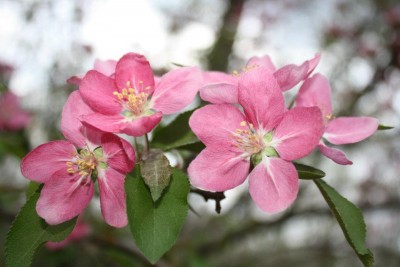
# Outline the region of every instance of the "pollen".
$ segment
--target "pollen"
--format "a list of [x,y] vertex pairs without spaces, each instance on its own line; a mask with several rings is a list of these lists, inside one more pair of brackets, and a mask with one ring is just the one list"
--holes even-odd
[[252,124],[245,121],[242,121],[240,124],[241,127],[249,127],[246,129],[241,129],[239,128],[235,130],[235,131],[232,135],[233,137],[234,145],[243,151],[246,156],[250,156],[254,154],[258,153],[264,149],[264,143],[261,134],[257,132],[257,131]]
[[144,112],[149,94],[144,92],[150,90],[150,86],[144,87],[143,80],[138,82],[139,89],[132,87],[130,81],[126,81],[126,88],[123,88],[120,93],[116,91],[112,94],[117,97],[118,100],[121,104],[124,109],[123,114],[132,114],[136,116],[140,115]]

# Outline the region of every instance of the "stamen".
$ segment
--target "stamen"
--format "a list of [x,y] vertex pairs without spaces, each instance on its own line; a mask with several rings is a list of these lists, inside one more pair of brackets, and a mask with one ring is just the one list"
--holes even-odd
[[[119,101],[125,110],[121,113],[125,116],[134,116],[132,115],[139,116],[144,112],[147,101],[149,94],[143,92],[143,85],[143,81],[139,81],[138,84],[140,88],[139,89],[131,87],[129,80],[126,84],[127,87],[122,89],[121,93],[116,91],[112,94],[117,97]],[[146,86],[144,89],[149,90],[151,86]]]

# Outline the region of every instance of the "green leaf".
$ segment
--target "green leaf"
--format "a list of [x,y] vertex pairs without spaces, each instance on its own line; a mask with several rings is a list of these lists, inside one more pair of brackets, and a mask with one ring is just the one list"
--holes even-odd
[[28,185],[28,187],[26,191],[26,199],[29,199],[39,188],[41,184],[33,181],[30,181]]
[[165,156],[162,150],[156,149],[152,149],[145,156],[144,154],[143,162],[141,166],[141,174],[147,186],[149,187],[153,201],[157,201],[160,197],[164,189],[168,186],[170,182],[171,172],[171,167],[168,160]]
[[379,125],[378,128],[378,130],[389,130],[395,128],[391,126]]
[[374,263],[374,258],[372,252],[365,246],[366,234],[366,226],[361,212],[359,208],[342,196],[324,181],[322,180],[314,180],[315,184],[316,184],[337,220],[348,242],[354,250],[365,267],[372,267]]
[[191,130],[188,123],[190,117],[193,111],[189,111],[181,114],[176,118],[173,122],[166,126],[158,126],[155,130],[153,134],[153,138],[151,142],[151,146],[155,148],[159,148],[164,150],[168,150],[199,142],[199,140],[194,134]]
[[140,165],[136,165],[134,171],[126,178],[125,187],[127,198],[127,209],[129,226],[137,245],[144,255],[153,263],[157,262],[161,257],[165,253],[173,246],[177,239],[188,212],[188,207],[187,198],[190,189],[187,176],[179,170],[174,168],[172,172],[171,182],[163,195],[157,202],[153,202],[151,195],[143,180],[140,175]]
[[325,176],[325,172],[316,168],[306,165],[298,163],[294,163],[294,164],[299,176],[299,179],[307,179],[305,180],[314,179],[319,179]]
[[46,241],[58,242],[64,240],[72,231],[76,222],[76,218],[62,224],[50,226],[41,218],[37,214],[35,207],[40,195],[39,190],[37,190],[29,199],[21,209],[19,213],[16,217],[7,236],[5,248],[7,267],[21,267],[30,266],[33,256],[37,248]]

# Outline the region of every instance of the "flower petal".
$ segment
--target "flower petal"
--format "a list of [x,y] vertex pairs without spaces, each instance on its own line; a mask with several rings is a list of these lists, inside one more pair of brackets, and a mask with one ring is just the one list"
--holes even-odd
[[76,146],[79,147],[83,147],[85,143],[85,138],[82,132],[82,123],[80,119],[81,116],[89,114],[94,112],[83,100],[79,91],[72,92],[64,105],[61,117],[61,130],[64,136]]
[[93,127],[97,128],[105,132],[117,133],[121,133],[121,129],[125,127],[126,121],[125,123],[126,119],[124,116],[120,115],[104,115],[100,113],[92,113],[94,114],[90,114],[82,116],[82,121],[84,125],[89,125]]
[[97,59],[94,64],[94,69],[99,72],[109,77],[113,75],[115,72],[117,61],[113,60],[105,60],[105,61]]
[[116,227],[123,227],[127,225],[126,200],[126,196],[124,186],[125,175],[117,171],[112,168],[108,168],[103,172],[99,172],[98,180],[99,182],[100,200],[102,213],[105,220],[109,225]]
[[135,53],[127,53],[119,60],[116,66],[115,77],[116,84],[119,90],[127,87],[127,82],[130,82],[130,86],[136,89],[140,92],[144,92],[149,94],[149,95],[153,93],[154,89],[154,76],[149,63],[146,58],[142,55]]
[[223,191],[231,189],[243,183],[248,174],[250,165],[249,161],[240,157],[240,153],[231,151],[226,149],[218,149],[210,147],[206,147],[189,165],[188,172],[191,184],[196,187],[206,190],[215,191]]
[[182,68],[175,70],[171,71],[164,75],[156,88],[150,102],[154,103],[154,108],[164,114],[170,114],[175,113],[181,110],[191,103],[196,95],[201,85],[202,81],[202,76],[199,68]]
[[276,71],[274,74],[282,91],[286,91],[290,89],[309,76],[311,72],[312,72],[319,62],[320,56],[318,53],[313,59],[305,61],[302,65],[298,66],[299,65],[290,64],[283,67]]
[[355,143],[365,139],[373,134],[377,129],[379,125],[378,120],[374,118],[370,117],[341,117],[331,120],[327,125],[323,136],[332,144],[344,144]]
[[70,174],[65,170],[61,170],[54,174],[52,178],[46,182],[41,192],[41,194],[36,206],[37,213],[40,217],[44,218],[47,223],[51,225],[59,224],[67,221],[81,214],[92,198],[94,193],[94,186],[89,177],[88,176],[89,182],[85,185],[81,185],[79,173],[74,174]]
[[286,160],[293,160],[301,158],[309,154],[318,144],[324,129],[321,111],[316,107],[311,107],[307,108],[303,107],[297,107],[286,112],[281,122],[276,129],[273,138],[272,142],[277,144],[274,146],[280,157]]
[[243,108],[247,118],[257,129],[262,128],[268,131],[275,127],[281,121],[285,108],[284,99],[281,91],[275,79],[267,69],[260,67],[259,68],[253,69],[242,74],[239,79],[239,88],[238,97],[239,103]]
[[342,165],[350,165],[354,163],[348,159],[345,154],[345,153],[338,149],[332,148],[327,146],[321,141],[318,146],[318,148],[322,154],[329,158],[335,162]]
[[259,57],[255,56],[249,59],[249,60],[246,65],[246,68],[261,67],[263,67],[267,69],[272,73],[275,72],[276,69],[269,56],[267,55],[263,55],[265,56]]
[[122,173],[126,173],[132,170],[134,166],[135,162],[135,153],[131,145],[125,140],[113,134],[104,134],[102,137],[101,144],[102,150],[103,148],[104,157],[107,158],[107,164],[112,168]]
[[297,196],[299,186],[298,183],[298,175],[293,163],[277,158],[270,158],[265,160],[264,160],[253,169],[249,176],[249,192],[253,200],[261,210],[270,213],[276,213],[284,210],[290,206],[296,198]]
[[301,107],[311,107],[315,106],[319,107],[321,111],[324,118],[332,114],[331,93],[331,88],[327,79],[327,78],[320,74],[315,74],[310,78],[306,79],[300,89],[296,98],[296,106]]
[[192,114],[189,120],[189,125],[198,138],[207,146],[229,147],[232,143],[233,137],[233,133],[240,127],[240,123],[246,119],[239,110],[239,109],[229,104],[223,104],[219,105],[208,105],[197,110]]
[[208,84],[204,86],[200,89],[200,97],[204,100],[214,104],[221,104],[230,103],[234,104],[238,103],[238,88],[237,84],[221,83],[211,83],[213,84]]
[[121,133],[124,133],[131,136],[141,136],[153,130],[158,124],[161,121],[162,117],[162,113],[160,112],[155,112],[157,113],[147,116],[140,117],[131,121],[125,122],[123,128],[121,129]]
[[84,77],[81,81],[80,84],[79,90],[84,101],[95,111],[104,114],[111,115],[118,114],[122,109],[120,103],[116,101],[116,97],[112,93],[118,90],[117,89],[114,84],[114,80],[94,70],[90,70]]
[[73,144],[67,141],[62,140],[58,141],[53,141],[39,146],[33,150],[24,157],[21,162],[21,171],[23,175],[28,179],[41,183],[51,180],[55,172],[62,170],[66,172],[67,168],[66,162],[72,161],[73,155],[77,153],[76,149]]

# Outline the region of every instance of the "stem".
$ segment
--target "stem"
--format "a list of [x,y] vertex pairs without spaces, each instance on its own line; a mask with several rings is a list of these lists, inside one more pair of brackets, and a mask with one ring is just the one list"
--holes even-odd
[[210,200],[208,199],[212,199],[214,200],[216,205],[215,209],[218,214],[221,212],[221,206],[220,202],[225,198],[224,192],[211,192],[198,189],[193,189],[193,187],[190,191],[191,193],[195,193],[201,195],[204,199],[206,201]]
[[148,134],[145,134],[144,138],[145,136],[145,149],[146,153],[148,153],[150,149],[150,145],[149,141]]
[[137,155],[137,157],[140,161],[141,158],[141,155],[140,150],[136,137],[134,137],[134,144]]

